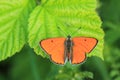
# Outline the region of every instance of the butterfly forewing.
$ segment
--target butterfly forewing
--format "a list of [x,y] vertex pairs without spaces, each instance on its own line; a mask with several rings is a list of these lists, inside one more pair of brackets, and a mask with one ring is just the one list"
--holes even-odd
[[40,44],[40,45],[45,52],[50,55],[51,60],[56,63],[59,64],[64,64],[65,62],[65,56],[64,51],[65,53],[64,43],[66,39],[67,38],[49,38],[51,39],[46,39],[41,41]]
[[93,50],[97,43],[97,40],[94,38],[80,37],[76,37],[72,39],[73,43],[73,47],[72,54],[71,63],[74,64],[78,64],[84,62],[86,58],[86,53],[90,53],[91,50],[92,52],[92,48]]

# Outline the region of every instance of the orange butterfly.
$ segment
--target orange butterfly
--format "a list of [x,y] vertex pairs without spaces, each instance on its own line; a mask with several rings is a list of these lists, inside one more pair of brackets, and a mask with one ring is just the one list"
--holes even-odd
[[70,61],[72,65],[73,64],[78,64],[84,62],[86,58],[86,53],[90,53],[94,48],[96,45],[98,41],[97,39],[88,37],[77,37],[71,38],[71,36],[67,36],[67,38],[62,38],[64,37],[58,38],[51,38],[40,41],[40,45],[43,50],[48,54],[49,54],[52,61],[58,64],[65,64],[66,61]]

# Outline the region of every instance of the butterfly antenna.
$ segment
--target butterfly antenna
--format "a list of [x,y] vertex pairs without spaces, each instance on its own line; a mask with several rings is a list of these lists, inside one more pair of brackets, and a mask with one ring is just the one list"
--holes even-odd
[[[82,27],[77,28],[76,30],[69,34],[69,35],[73,36],[71,35],[75,34],[75,32],[78,32],[81,28]],[[74,25],[66,23],[67,26],[74,26]]]
[[57,28],[63,33],[64,33],[65,36],[67,36],[67,33],[58,26]]
[[80,26],[79,28],[70,34],[71,35],[75,34],[75,32],[78,32],[81,28]]

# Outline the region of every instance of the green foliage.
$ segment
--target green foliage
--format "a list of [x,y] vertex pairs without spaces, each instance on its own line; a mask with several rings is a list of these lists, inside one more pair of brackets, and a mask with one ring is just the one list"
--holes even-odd
[[106,66],[109,71],[108,70],[108,75],[110,75],[110,79],[108,80],[112,79],[110,80],[119,80],[120,78],[120,73],[119,75],[120,69],[120,34],[119,36],[120,32],[120,18],[119,20],[120,12],[120,8],[119,10],[120,4],[120,0],[108,0],[104,1],[104,2],[100,10],[100,14],[103,20],[103,27],[105,31],[106,35],[105,37],[105,41],[106,45],[105,43],[104,55],[105,63],[107,64]]
[[28,19],[29,15],[32,10],[35,6],[35,4],[34,0],[28,1],[30,0],[0,0],[0,61],[6,59],[6,58],[11,56],[17,52],[18,52],[22,49],[23,45],[27,42],[27,35]]
[[32,48],[34,48],[35,52],[38,54],[44,56],[42,57],[46,56],[42,51],[39,45],[39,42],[42,40],[47,38],[58,37],[63,36],[61,37],[66,37],[63,32],[62,34],[58,28],[59,27],[69,35],[70,33],[75,31],[80,27],[82,28],[78,31],[80,32],[75,32],[75,34],[71,37],[78,36],[93,37],[98,39],[98,43],[96,47],[89,56],[97,56],[103,58],[102,52],[103,50],[103,38],[104,34],[101,28],[100,29],[101,23],[101,22],[96,12],[95,13],[96,4],[96,0],[70,0],[72,1],[67,0],[63,1],[63,0],[45,0],[41,2],[41,5],[37,6],[33,12],[32,13],[29,20],[29,30],[28,28],[29,34],[29,43]]
[[[49,63],[51,62],[46,59],[44,59],[39,56],[35,55],[35,54],[32,49],[27,46],[17,55],[16,54],[12,60],[12,67],[9,74],[10,76],[9,75],[10,79],[8,80],[46,80],[44,79],[48,76],[46,75],[49,74],[51,68],[50,66],[51,64]],[[44,70],[43,68],[44,66]]]
[[94,75],[94,80],[110,80],[110,77],[107,71],[106,64],[103,62],[104,61],[97,57],[92,57],[88,58],[88,59],[84,65],[83,63],[82,70],[86,70],[92,72]]
[[[59,66],[61,67],[58,67],[59,70],[54,74],[49,74],[46,80],[83,80],[86,79],[84,80],[89,79],[93,79],[93,74],[91,72],[85,71],[81,71],[80,73],[80,66],[70,66],[70,64],[68,64],[63,67]],[[52,71],[51,72],[55,71],[53,70],[56,66],[51,66],[54,68],[50,70]]]
[[[87,72],[87,71],[86,72],[79,72],[79,70],[77,72],[74,72],[74,71],[73,72],[71,70],[68,69],[68,71],[67,68],[65,68],[65,71],[62,70],[59,70],[59,73],[55,76],[55,78],[52,79],[51,80],[55,79],[55,80],[69,80],[72,79],[72,80],[83,80],[87,78],[89,79],[93,79],[93,74],[91,72]],[[66,73],[65,71],[67,71]],[[62,71],[63,71],[63,72]],[[49,79],[48,80],[49,80]]]

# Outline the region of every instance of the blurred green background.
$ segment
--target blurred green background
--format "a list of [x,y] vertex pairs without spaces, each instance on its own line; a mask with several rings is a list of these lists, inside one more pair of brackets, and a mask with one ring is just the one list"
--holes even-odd
[[43,58],[41,56],[37,56],[29,46],[24,46],[24,47],[21,52],[20,52],[13,56],[12,57],[0,62],[0,80],[120,80],[120,0],[100,0],[100,4],[103,5],[98,9],[97,10],[100,17],[103,22],[102,28],[104,29],[105,33],[104,55],[104,61],[97,57],[92,57],[88,58],[86,62],[84,64],[76,66],[68,64],[64,66],[59,66],[52,63],[51,63],[49,59]]

